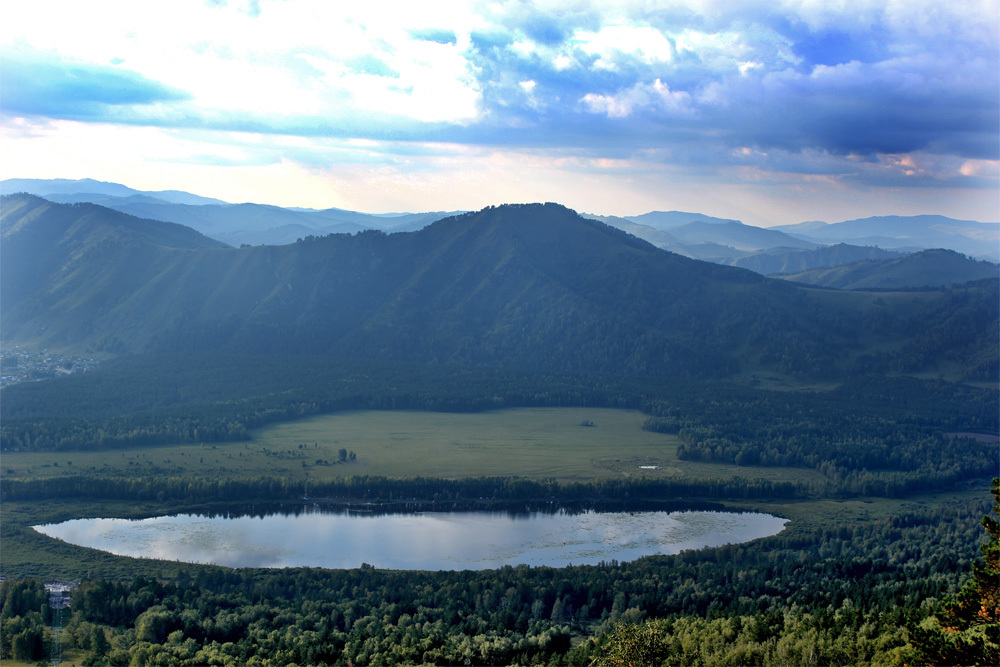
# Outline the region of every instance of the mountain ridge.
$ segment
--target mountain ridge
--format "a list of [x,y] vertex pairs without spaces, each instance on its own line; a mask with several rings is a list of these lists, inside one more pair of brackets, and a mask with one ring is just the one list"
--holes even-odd
[[[741,269],[687,259],[553,203],[493,207],[443,219],[417,232],[333,234],[283,246],[181,248],[106,235],[93,244],[85,234],[52,233],[46,243],[26,243],[24,234],[7,234],[0,249],[3,340],[42,347],[88,349],[112,354],[222,350],[250,354],[317,354],[385,361],[660,376],[722,377],[756,365],[814,377],[837,375],[870,341],[899,341],[920,334],[898,323],[921,317],[922,302],[899,300],[892,320],[872,319],[854,304],[865,297],[830,300],[823,291],[812,291]],[[57,218],[90,211],[76,222],[79,228],[132,224],[162,231],[164,223],[140,221],[110,210],[99,221],[92,216],[102,208],[47,203],[45,214]],[[4,199],[3,228],[55,229],[39,215],[28,220]],[[9,259],[18,255],[40,267],[31,280],[18,282]],[[977,342],[990,332],[989,308],[969,323]],[[933,301],[938,311],[950,308],[947,294]],[[964,298],[989,299],[987,292],[973,290]]]
[[1000,277],[1000,266],[994,263],[972,259],[950,250],[932,249],[909,254],[902,257],[886,259],[864,259],[834,267],[822,267],[800,272],[792,272],[779,276],[790,281],[819,286],[851,290],[865,289],[920,288],[945,288],[974,281]]

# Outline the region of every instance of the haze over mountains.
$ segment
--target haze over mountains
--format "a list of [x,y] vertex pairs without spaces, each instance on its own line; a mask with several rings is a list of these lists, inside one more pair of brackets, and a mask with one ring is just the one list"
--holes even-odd
[[[883,216],[833,223],[815,221],[765,228],[745,225],[735,220],[682,211],[658,211],[625,217],[583,214],[647,240],[655,246],[693,258],[735,265],[768,274],[839,265],[863,259],[887,259],[893,257],[871,248],[901,252],[943,248],[991,261],[1000,261],[1000,223],[957,220],[938,215],[908,216]],[[28,192],[61,203],[92,202],[140,217],[184,224],[230,245],[284,245],[309,236],[377,229],[385,231],[412,231],[459,212],[425,212],[375,215],[333,208],[320,210],[282,207],[246,203],[234,204],[177,191],[138,191],[119,184],[85,180],[9,179],[0,183],[0,193]],[[838,246],[835,252],[828,251],[830,246]]]
[[843,289],[893,289],[915,287],[948,287],[972,281],[998,277],[998,266],[990,262],[973,260],[953,251],[940,249],[922,251],[887,260],[868,259],[841,265],[786,273],[781,278],[801,283]]
[[452,214],[445,212],[408,213],[376,215],[333,208],[320,210],[300,208],[290,208],[248,203],[235,204],[176,191],[138,191],[123,185],[89,180],[62,180],[9,179],[0,183],[0,193],[26,192],[60,203],[91,202],[139,217],[183,224],[229,245],[285,245],[310,235],[324,235],[332,233],[352,233],[368,229],[391,231],[407,231],[421,228],[434,221]]
[[[996,365],[997,280],[919,298],[899,294],[874,310],[871,294],[831,300],[831,292],[804,289],[745,270],[687,259],[555,204],[507,205],[447,218],[415,232],[388,234],[377,230],[312,238],[288,245],[232,248],[176,224],[145,220],[92,204],[61,204],[24,194],[3,197],[1,223],[0,289],[3,306],[2,337],[7,342],[113,353],[224,351],[271,355],[305,353],[384,361],[669,376],[719,377],[759,367],[814,377],[839,375],[858,363],[907,366],[911,371],[950,363],[977,377],[990,374]],[[964,342],[958,346],[938,330],[941,325]]]

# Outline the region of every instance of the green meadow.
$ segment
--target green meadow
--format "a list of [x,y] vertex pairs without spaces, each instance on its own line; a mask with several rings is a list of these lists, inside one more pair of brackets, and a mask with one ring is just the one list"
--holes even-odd
[[[645,415],[637,411],[591,408],[520,408],[477,413],[446,413],[411,411],[348,411],[273,425],[254,431],[250,442],[180,445],[99,451],[5,453],[2,470],[10,477],[47,477],[84,474],[108,476],[137,475],[252,477],[260,475],[322,480],[355,475],[376,475],[397,478],[420,476],[447,478],[506,476],[575,481],[632,476],[662,477],[679,476],[718,478],[736,476],[777,480],[817,479],[818,473],[805,469],[746,467],[678,461],[676,454],[679,438],[642,430]],[[341,448],[356,454],[355,461],[339,462]]]

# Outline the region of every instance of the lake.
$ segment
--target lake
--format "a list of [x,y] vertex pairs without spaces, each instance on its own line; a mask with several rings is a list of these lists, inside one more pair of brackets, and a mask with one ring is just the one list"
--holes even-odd
[[109,518],[81,519],[33,527],[39,532],[66,542],[122,555],[239,567],[291,567],[356,568],[365,563],[380,568],[410,570],[480,570],[520,564],[561,567],[615,560],[626,562],[646,556],[745,542],[779,533],[788,520],[765,514],[693,511],[675,512],[569,512],[512,514],[508,512],[433,512],[402,514],[364,514],[315,510],[291,514],[271,514],[263,516],[211,516],[184,514],[134,520]]

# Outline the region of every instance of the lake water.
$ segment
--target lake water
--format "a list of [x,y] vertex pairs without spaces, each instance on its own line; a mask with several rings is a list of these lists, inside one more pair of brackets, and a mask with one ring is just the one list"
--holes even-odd
[[626,562],[646,556],[748,541],[780,533],[787,520],[765,514],[692,511],[681,512],[547,513],[515,514],[496,512],[437,512],[372,515],[308,511],[295,514],[232,517],[183,514],[138,520],[116,519],[82,519],[33,527],[41,533],[75,544],[122,555],[239,567],[292,567],[357,568],[364,562],[379,568],[411,570],[479,570],[519,564],[560,567],[615,560]]

